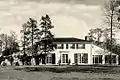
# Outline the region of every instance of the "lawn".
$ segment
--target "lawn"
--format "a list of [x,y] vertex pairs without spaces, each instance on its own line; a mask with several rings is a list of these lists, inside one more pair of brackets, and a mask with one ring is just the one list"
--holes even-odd
[[18,67],[20,66],[13,68],[16,70],[23,70],[27,72],[31,72],[36,71],[43,72],[47,71],[57,73],[65,73],[76,72],[91,73],[115,73],[113,74],[118,73],[120,73],[120,66],[110,65],[112,66],[108,65],[87,65],[73,66],[68,66],[70,65],[66,66],[47,66],[49,65],[45,66],[46,65],[42,66],[26,66],[20,67],[22,66]]
[[[103,71],[97,71],[98,68],[102,69],[103,68],[103,66],[100,66],[98,67],[98,66],[51,66],[51,67],[50,66],[34,66],[34,67],[33,66],[28,67],[28,66],[22,66],[22,67],[2,67],[0,68],[0,80],[120,80],[120,73],[119,72],[120,69],[119,69],[119,66],[114,66],[114,67],[113,66],[110,66],[109,67],[107,66],[106,67],[104,66],[105,70],[107,70],[107,71],[103,72]],[[114,73],[111,73],[111,69],[113,70]],[[96,70],[94,71],[94,70],[92,70],[93,69],[95,68]],[[44,70],[39,70],[39,69],[44,69]],[[110,69],[110,72],[108,71],[108,69]],[[64,69],[68,68],[67,70]],[[55,70],[58,70],[58,72],[56,71]],[[53,67],[55,70],[53,70]],[[71,71],[71,70],[74,70],[74,71]],[[116,70],[119,70],[116,72]],[[76,70],[74,70],[75,68]],[[83,71],[82,69],[84,69]],[[59,72],[59,70],[61,71]],[[77,72],[76,70],[78,70]],[[91,67],[91,70],[90,67]],[[107,68],[109,68],[107,69]],[[48,69],[46,70],[46,69]],[[51,69],[52,68],[52,69]],[[76,68],[77,68],[77,69]],[[88,68],[88,69],[87,69]],[[50,70],[51,69],[51,70]],[[64,71],[65,70],[65,71]],[[68,70],[68,71],[67,70]],[[66,72],[67,71],[67,72]],[[96,72],[95,71],[96,71]],[[115,73],[116,72],[116,73]]]

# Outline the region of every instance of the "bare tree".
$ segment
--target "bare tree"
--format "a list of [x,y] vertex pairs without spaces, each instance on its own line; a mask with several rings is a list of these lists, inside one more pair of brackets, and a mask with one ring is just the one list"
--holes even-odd
[[118,28],[119,26],[118,20],[119,20],[118,16],[120,1],[118,0],[109,0],[105,2],[104,10],[105,22],[105,23],[109,24],[107,25],[111,27],[109,27],[110,31],[110,40],[111,46],[110,47],[111,55],[110,53],[111,56],[110,57],[109,64],[111,64],[112,59],[111,61],[112,57],[112,44],[113,40],[112,42],[113,38],[113,30],[114,28]]
[[15,32],[11,31],[11,34],[10,32],[11,35],[3,34],[5,33],[0,34],[1,42],[1,47],[2,51],[0,52],[4,53],[2,54],[7,56],[10,55],[19,51],[19,46],[17,40],[17,36]]
[[103,30],[100,28],[96,28],[94,29],[90,29],[88,35],[89,36],[91,41],[95,41],[100,42],[100,38],[102,37]]

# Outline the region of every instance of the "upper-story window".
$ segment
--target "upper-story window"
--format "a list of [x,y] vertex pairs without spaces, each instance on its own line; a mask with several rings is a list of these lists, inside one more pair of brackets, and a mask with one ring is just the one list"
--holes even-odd
[[64,49],[64,44],[57,44],[57,49]]
[[[68,43],[66,44],[56,44],[56,47],[54,48],[59,49],[85,49],[85,44],[83,43],[79,43],[77,44],[75,43],[71,44],[73,43],[69,44]],[[65,45],[65,46],[64,47],[64,45]]]
[[75,49],[75,44],[71,44],[70,47],[70,49]]
[[76,47],[78,49],[85,49],[85,44],[77,44]]

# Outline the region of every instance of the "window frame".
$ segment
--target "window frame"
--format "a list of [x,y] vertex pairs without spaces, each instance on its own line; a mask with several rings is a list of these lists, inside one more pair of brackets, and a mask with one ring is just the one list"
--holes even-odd
[[102,59],[103,55],[93,55],[92,59],[93,57],[93,64],[102,64]]
[[[74,63],[76,63],[77,62],[78,64],[85,64],[88,63],[88,53],[76,53],[74,54]],[[84,58],[84,55],[87,55],[87,57],[86,58]],[[75,57],[75,55],[77,55],[77,57]],[[77,58],[76,60],[75,58]],[[87,61],[85,59],[87,59]],[[77,60],[77,61],[76,61]]]
[[64,49],[64,44],[63,43],[61,44],[57,44],[57,49]]
[[49,57],[45,57],[47,58],[46,63],[51,64],[52,64],[52,57],[50,55]]
[[62,54],[62,63],[68,63],[68,54]]
[[[85,43],[77,43],[76,45],[76,49],[85,49]],[[82,47],[80,46],[78,45],[82,45]]]

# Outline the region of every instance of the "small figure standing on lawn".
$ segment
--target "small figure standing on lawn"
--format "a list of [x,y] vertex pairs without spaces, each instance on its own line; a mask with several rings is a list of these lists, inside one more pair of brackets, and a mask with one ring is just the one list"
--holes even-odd
[[5,62],[7,66],[10,66],[11,64],[9,60],[7,59],[5,59]]
[[31,65],[35,66],[36,64],[35,58],[33,56],[31,59]]

